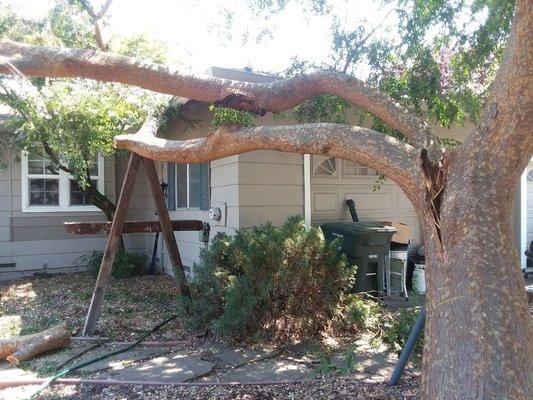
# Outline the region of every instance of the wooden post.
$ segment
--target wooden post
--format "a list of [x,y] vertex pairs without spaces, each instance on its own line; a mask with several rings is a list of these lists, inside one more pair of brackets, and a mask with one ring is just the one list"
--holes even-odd
[[153,160],[145,158],[143,158],[143,162],[151,189],[162,232],[166,243],[170,259],[174,267],[174,272],[179,288],[181,295],[187,298],[191,298],[189,287],[187,283],[184,268],[182,263],[168,211],[160,186],[159,180]]
[[141,157],[135,153],[131,153],[129,160],[120,195],[115,214],[113,219],[104,254],[97,279],[90,306],[87,316],[83,332],[83,336],[93,335],[100,314],[103,297],[110,277],[112,265],[119,245],[123,226],[131,197]]

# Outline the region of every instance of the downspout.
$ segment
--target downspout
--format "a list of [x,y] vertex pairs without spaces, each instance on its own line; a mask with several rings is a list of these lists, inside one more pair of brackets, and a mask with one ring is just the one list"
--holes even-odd
[[529,245],[527,242],[527,194],[528,190],[527,185],[527,175],[530,169],[528,165],[521,176],[519,184],[519,190],[517,194],[519,198],[516,205],[519,207],[518,214],[519,212],[519,230],[518,235],[519,243],[518,247],[520,254],[520,264],[522,269],[526,267],[527,262],[525,252]]
[[[9,214],[8,212],[9,236],[9,242],[13,242],[13,228],[12,230],[13,205],[12,196],[13,198],[12,179],[12,165],[13,157],[12,150],[10,147],[8,150],[8,175],[9,195],[8,208]],[[10,257],[13,257],[13,250],[12,246],[9,246],[10,252]],[[21,176],[21,181],[25,178]],[[22,165],[20,167],[22,170]],[[22,199],[22,192],[21,197]],[[22,189],[22,184],[21,187]]]
[[304,154],[303,158],[304,186],[304,218],[306,227],[311,227],[311,159],[310,154]]
[[[159,245],[160,251],[160,265],[161,273],[165,275],[165,262],[164,264],[165,247],[164,238],[160,235],[159,239],[160,241]],[[160,162],[159,165],[160,169],[159,170],[162,181],[166,183],[168,188],[169,181],[168,183],[168,178],[166,182],[164,177],[167,177],[166,163]],[[168,206],[168,200],[167,202],[167,208]],[[170,215],[170,210],[169,212],[169,217]],[[168,197],[168,193],[167,191],[167,195]],[[172,271],[171,269],[171,273],[172,275]]]

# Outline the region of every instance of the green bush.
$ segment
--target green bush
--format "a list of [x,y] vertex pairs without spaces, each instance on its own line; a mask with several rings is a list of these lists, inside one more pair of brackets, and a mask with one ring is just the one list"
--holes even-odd
[[366,330],[378,327],[381,323],[381,319],[383,311],[379,303],[373,300],[365,299],[363,295],[355,294],[349,294],[344,301],[344,311],[343,316],[347,324],[354,324],[357,329],[362,330]]
[[[402,310],[394,315],[385,323],[384,332],[384,341],[390,344],[393,350],[400,353],[404,346],[409,336],[414,325],[420,310],[419,308],[411,308]],[[422,332],[420,338],[417,342],[413,351],[413,357],[418,358],[422,355],[424,336],[424,332]]]
[[220,233],[216,235],[209,249],[202,251],[200,263],[194,266],[194,277],[190,285],[192,297],[190,308],[189,323],[194,328],[205,327],[222,336],[236,340],[255,340],[269,338],[303,337],[316,334],[322,330],[332,318],[343,296],[352,286],[356,268],[348,265],[345,256],[337,252],[338,242],[326,242],[319,227],[306,228],[301,217],[290,217],[282,227],[278,228],[269,223],[247,230],[239,230],[233,237]]
[[[148,268],[148,257],[144,254],[141,253],[127,252],[121,250],[116,253],[111,273],[114,278],[120,279],[145,274]],[[92,251],[92,252],[82,256],[77,259],[77,264],[80,266],[87,266],[90,272],[95,276],[98,274],[100,266],[103,256],[103,252],[99,251]]]

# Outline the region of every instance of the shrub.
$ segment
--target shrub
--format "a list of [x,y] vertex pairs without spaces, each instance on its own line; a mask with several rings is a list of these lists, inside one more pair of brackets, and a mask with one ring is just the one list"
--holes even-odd
[[290,217],[281,228],[274,227],[270,222],[249,230],[240,230],[232,237],[222,233],[216,235],[209,249],[202,251],[200,263],[194,266],[195,275],[191,283],[192,301],[190,305],[189,323],[193,327],[208,327],[218,334],[235,340],[312,335],[321,331],[332,317],[344,294],[352,286],[356,268],[348,265],[345,256],[337,252],[338,242],[325,242],[320,228],[306,228],[301,217]]
[[[114,278],[120,279],[145,274],[148,267],[148,257],[144,254],[141,253],[127,252],[121,250],[117,252],[114,261],[111,274]],[[100,266],[103,256],[103,252],[99,251],[92,251],[92,252],[82,256],[76,260],[77,264],[81,266],[87,266],[90,272],[95,276],[98,274]]]
[[344,311],[343,316],[347,324],[354,324],[357,329],[362,330],[366,330],[378,327],[381,323],[381,319],[383,311],[379,303],[373,300],[363,298],[363,295],[355,294],[349,294],[344,301]]
[[[414,325],[420,310],[419,308],[410,308],[401,311],[391,317],[390,320],[385,323],[384,332],[384,341],[390,344],[393,350],[399,353],[403,348],[409,336]],[[413,351],[413,357],[418,358],[422,355],[424,336],[424,332],[422,332],[420,338],[417,342]]]

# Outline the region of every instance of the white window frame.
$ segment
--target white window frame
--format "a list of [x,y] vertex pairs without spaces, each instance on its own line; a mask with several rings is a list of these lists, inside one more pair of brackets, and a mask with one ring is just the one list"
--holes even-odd
[[[174,170],[175,193],[172,195],[174,195],[176,207],[175,206],[176,211],[195,210],[200,210],[201,204],[197,207],[191,207],[190,204],[190,165],[188,162],[186,165],[187,169],[186,178],[186,191],[187,207],[178,207],[178,194],[179,186],[178,173],[178,169],[177,164]],[[201,198],[199,202],[201,203]]]
[[[313,178],[318,180],[323,179],[330,180],[334,179],[338,179],[339,175],[339,160],[337,157],[327,156],[313,155],[311,158],[311,168],[312,166],[311,173]],[[316,169],[325,161],[330,158],[334,158],[334,173],[330,175],[316,174]]]
[[[70,181],[73,176],[60,169],[59,175],[39,176],[35,175],[35,179],[58,179],[59,183],[59,206],[38,206],[29,204],[29,179],[33,178],[28,172],[28,153],[22,150],[21,155],[21,185],[22,211],[26,213],[37,212],[89,212],[102,211],[94,205],[79,206],[81,205],[70,206]],[[99,154],[97,158],[98,169],[97,186],[98,190],[105,195],[104,157]]]
[[[364,166],[364,165],[355,161],[339,159],[341,166],[342,171],[341,174],[341,178],[345,180],[365,182],[373,182],[379,177],[379,173],[373,168]],[[375,174],[359,175],[361,174],[348,174],[346,168],[345,163],[348,161],[354,162],[361,166],[372,170],[376,172]]]

